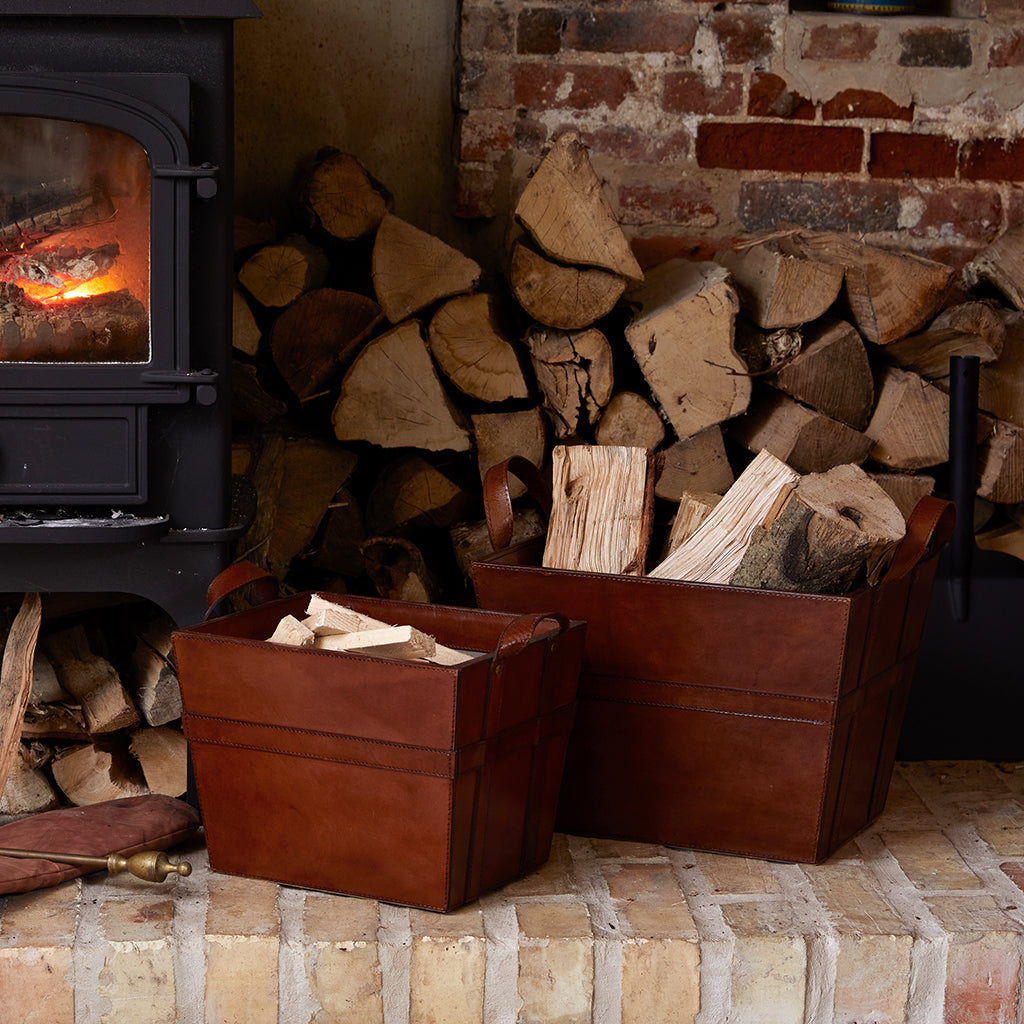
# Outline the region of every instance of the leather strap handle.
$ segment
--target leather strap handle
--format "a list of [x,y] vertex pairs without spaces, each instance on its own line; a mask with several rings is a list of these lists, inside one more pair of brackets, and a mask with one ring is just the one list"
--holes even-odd
[[503,660],[522,651],[533,638],[541,622],[552,619],[558,626],[558,634],[569,628],[569,620],[563,614],[555,612],[545,612],[543,613],[530,613],[519,616],[509,623],[500,635],[492,661],[493,667],[497,667]]
[[884,577],[883,582],[900,580],[911,572],[918,563],[940,550],[949,540],[952,534],[956,517],[955,507],[952,503],[926,495],[918,501],[908,521],[907,530]]
[[205,619],[209,620],[217,615],[219,605],[229,596],[247,586],[253,585],[260,602],[264,602],[276,599],[279,595],[279,583],[276,577],[267,570],[247,561],[240,561],[229,566],[216,576],[209,586],[206,593],[207,609]]
[[510,473],[519,479],[526,487],[528,492],[540,506],[545,516],[550,516],[551,497],[537,468],[523,456],[513,456],[490,468],[485,475],[483,486],[483,496],[485,516],[492,547],[496,551],[506,548],[511,544],[513,529],[512,503],[508,477]]

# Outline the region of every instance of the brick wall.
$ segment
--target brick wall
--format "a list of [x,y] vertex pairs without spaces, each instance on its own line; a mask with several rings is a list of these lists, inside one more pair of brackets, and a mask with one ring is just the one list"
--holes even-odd
[[956,16],[887,17],[793,11],[777,0],[562,0],[463,0],[458,99],[458,213],[465,218],[503,218],[514,203],[515,188],[560,130],[579,130],[623,225],[647,265],[676,254],[707,256],[719,241],[786,222],[824,230],[853,230],[878,244],[903,246],[959,266],[1024,212],[1024,6],[1014,0],[958,0]]

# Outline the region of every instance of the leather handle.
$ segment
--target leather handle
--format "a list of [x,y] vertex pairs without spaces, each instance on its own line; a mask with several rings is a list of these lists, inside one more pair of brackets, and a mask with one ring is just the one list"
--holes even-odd
[[550,516],[551,498],[535,465],[522,456],[513,456],[490,468],[485,475],[483,486],[484,511],[490,540],[495,551],[507,548],[511,543],[513,531],[513,521],[512,504],[508,477],[510,473],[519,479],[526,487],[528,492],[538,503],[546,516]]
[[546,620],[553,620],[558,626],[559,634],[568,628],[569,622],[566,616],[556,612],[545,612],[543,613],[530,613],[517,617],[505,627],[500,636],[492,659],[495,667],[505,659],[522,651],[533,638],[540,623]]
[[919,500],[908,521],[907,530],[884,577],[883,582],[899,580],[906,576],[919,562],[941,549],[951,537],[956,519],[955,506],[951,503],[928,495]]
[[277,578],[267,570],[247,561],[240,561],[229,566],[216,576],[209,586],[206,595],[207,607],[206,620],[215,617],[218,607],[227,597],[248,585],[253,585],[261,602],[273,600],[279,596],[279,584]]

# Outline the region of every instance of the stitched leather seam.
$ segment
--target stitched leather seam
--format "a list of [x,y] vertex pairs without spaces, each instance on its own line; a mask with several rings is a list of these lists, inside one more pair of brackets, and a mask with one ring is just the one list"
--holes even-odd
[[350,758],[341,758],[300,752],[283,748],[192,737],[189,741],[194,744],[200,744],[288,756],[331,763],[352,765],[402,773],[442,778],[453,778],[455,773],[445,772],[434,772],[411,768],[390,765]]
[[733,711],[698,706],[666,704],[660,702],[623,698],[603,698],[606,702],[664,708],[670,710],[682,710],[767,720],[821,726],[830,726],[831,722],[811,719]]
[[[630,683],[638,683],[656,686],[666,686],[698,690],[710,693],[746,694],[751,696],[819,704],[837,704],[835,697],[815,697],[785,694],[774,691],[765,691],[728,687],[718,687],[704,684],[667,680],[653,680],[640,677],[631,677],[614,674],[605,674],[587,672],[583,675],[599,679],[612,679]],[[591,697],[587,694],[581,692],[577,699],[600,699],[615,700],[620,698],[600,696]],[[652,702],[667,707],[677,706],[670,703]]]
[[[402,749],[427,752],[433,752],[445,755],[452,753],[450,749],[404,743],[369,737],[363,737],[350,734],[342,734],[325,731],[305,729],[299,727],[257,722],[197,713],[186,713],[186,726],[189,719],[243,726],[243,727],[278,731],[298,736],[312,736],[328,739],[335,739]],[[217,740],[208,740],[207,742],[220,742]]]

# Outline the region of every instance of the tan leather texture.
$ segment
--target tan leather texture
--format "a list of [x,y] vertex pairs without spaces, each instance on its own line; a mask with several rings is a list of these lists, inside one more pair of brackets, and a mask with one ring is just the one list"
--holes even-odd
[[[929,497],[920,503],[883,582],[844,596],[821,596],[540,568],[540,542],[503,548],[471,568],[478,605],[506,611],[543,606],[588,623],[576,718],[566,762],[556,824],[561,831],[800,862],[820,862],[880,813],[885,801],[939,553],[952,531],[952,505]],[[510,536],[500,495],[516,465],[504,463],[488,473],[485,490],[492,541]]]
[[[384,622],[414,625],[447,646],[486,653],[454,667],[379,659],[345,652],[296,648],[264,642],[283,615],[303,616],[310,594],[299,594],[175,632],[174,641],[188,737],[212,867],[218,871],[437,910],[451,910],[540,866],[548,858],[565,753],[574,711],[585,624],[538,612],[525,615],[324,594]],[[212,587],[211,599],[220,600],[226,586]],[[247,583],[246,573],[236,571],[234,582]]]

